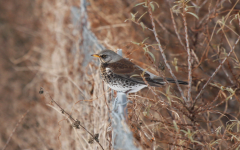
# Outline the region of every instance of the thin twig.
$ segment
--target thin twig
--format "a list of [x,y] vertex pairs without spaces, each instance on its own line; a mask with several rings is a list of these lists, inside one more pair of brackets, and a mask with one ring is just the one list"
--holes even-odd
[[[183,46],[186,51],[187,49],[182,40],[177,30],[176,22],[175,22],[172,10],[171,8],[170,11],[171,17],[175,32],[181,45]],[[199,60],[195,52],[192,50],[191,52],[195,59],[198,64],[199,64]]]
[[176,22],[175,22],[172,10],[171,8],[170,11],[172,21],[174,28],[176,34],[180,43],[184,48],[186,51],[186,47],[183,42],[177,30]]
[[205,20],[209,20],[211,16],[212,13],[215,13],[217,7],[218,7],[223,4],[226,0],[222,0],[221,2],[216,4],[215,8],[210,11],[209,14],[205,16],[199,21],[198,28],[200,28]]
[[[223,64],[222,68],[225,74],[231,83],[232,84],[234,84],[234,82],[231,78],[226,69],[224,65]],[[221,62],[220,55],[219,57],[218,55],[219,61],[220,64]]]
[[176,36],[173,31],[172,31],[168,28],[165,27],[159,20],[155,18],[155,20],[160,27],[165,31],[174,36]]
[[31,109],[30,107],[22,116],[12,131],[12,132],[9,137],[6,143],[2,149],[3,150],[5,150],[11,139],[17,128],[20,124],[24,118]]
[[[236,74],[234,74],[231,66],[229,62],[229,60],[227,60],[228,70],[229,68],[231,75],[232,73],[233,78],[237,84],[238,88],[239,86],[239,81],[237,79]],[[234,84],[234,81],[233,82]]]
[[[140,26],[142,26],[139,22],[133,21],[132,22]],[[148,29],[148,30],[153,32],[153,30],[144,25],[144,28]]]
[[84,129],[92,138],[92,139],[96,141],[101,148],[103,150],[105,149],[103,147],[98,140],[97,138],[96,140],[96,136],[91,133],[82,125],[81,125],[80,121],[79,121],[76,119],[75,119],[60,106],[51,96],[50,94],[41,87],[39,93],[41,94],[45,94],[43,95],[47,98],[50,98],[52,103],[53,103],[60,109],[61,113],[67,115],[70,120],[74,122],[73,124],[73,128],[74,127],[78,129],[80,129],[80,127]]

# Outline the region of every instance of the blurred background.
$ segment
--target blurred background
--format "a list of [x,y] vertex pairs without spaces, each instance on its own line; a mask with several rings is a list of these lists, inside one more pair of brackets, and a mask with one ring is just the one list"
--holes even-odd
[[[74,130],[70,123],[51,102],[50,96],[66,111],[81,122],[92,133],[99,133],[100,142],[105,149],[110,149],[111,133],[107,130],[110,125],[109,118],[111,92],[101,80],[99,76],[97,59],[91,59],[91,54],[98,52],[105,47],[115,51],[119,48],[123,49],[124,56],[141,66],[156,74],[171,77],[165,66],[157,46],[151,44],[157,44],[153,32],[144,27],[152,28],[149,13],[144,14],[148,10],[141,6],[133,6],[145,1],[137,0],[114,1],[110,0],[91,0],[87,1],[69,0],[26,0],[22,1],[14,0],[0,1],[0,135],[0,149],[18,150],[16,149],[44,149],[48,150],[63,149],[96,149],[97,143],[91,144],[88,141],[90,137],[84,130]],[[236,44],[233,53],[213,79],[211,86],[207,87],[200,99],[191,109],[186,108],[184,103],[174,98],[173,106],[166,107],[159,101],[159,97],[154,96],[148,88],[127,97],[134,103],[128,104],[129,114],[129,127],[133,131],[135,144],[145,149],[197,149],[205,149],[204,144],[212,148],[229,149],[237,148],[239,144],[239,98],[239,44]],[[188,3],[188,11],[195,14],[186,14],[190,47],[192,54],[193,78],[192,99],[193,101],[205,83],[229,52],[239,37],[240,30],[239,15],[240,5],[239,1],[229,1],[225,0],[211,1],[192,0]],[[183,9],[172,0],[156,0],[155,9],[153,14],[158,34],[169,64],[179,80],[188,80],[187,58],[186,47],[182,45],[177,35],[176,30],[185,45],[185,33],[181,10],[177,16],[176,11]],[[175,130],[173,121],[177,122],[179,130],[195,132],[190,139],[187,133]],[[176,87],[172,86],[170,94],[181,97]],[[39,94],[40,87],[44,88],[44,92],[50,94],[45,96]],[[235,120],[230,129],[226,123],[231,120]],[[144,44],[149,45],[149,53],[144,51]],[[171,17],[170,8],[176,6],[173,16]],[[187,97],[187,86],[182,86],[184,94]],[[166,92],[166,88],[157,88],[156,91]],[[175,110],[177,114],[169,113],[169,110]],[[175,30],[173,20],[177,29]],[[236,92],[231,92],[230,88]]]

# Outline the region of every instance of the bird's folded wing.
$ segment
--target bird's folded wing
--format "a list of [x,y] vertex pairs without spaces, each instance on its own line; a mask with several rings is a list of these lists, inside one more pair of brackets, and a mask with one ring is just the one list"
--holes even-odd
[[142,76],[141,76],[143,72],[144,72],[144,75],[145,79],[149,82],[151,74],[149,74],[146,70],[145,73],[143,69],[129,61],[125,59],[122,59],[118,61],[113,63],[111,63],[106,67],[108,68],[115,74],[133,81],[143,84],[145,84],[145,82],[143,80]]
[[[165,83],[164,79],[149,72],[136,65],[129,61],[125,59],[122,59],[116,62],[112,63],[111,63],[106,67],[110,69],[110,71],[116,75],[123,77],[138,83],[145,84],[145,83],[141,75],[144,71],[144,77],[150,86],[160,86],[165,84]],[[170,83],[175,83],[175,80],[170,78],[166,78],[166,80]],[[176,81],[180,84],[188,84],[187,82],[179,80]]]

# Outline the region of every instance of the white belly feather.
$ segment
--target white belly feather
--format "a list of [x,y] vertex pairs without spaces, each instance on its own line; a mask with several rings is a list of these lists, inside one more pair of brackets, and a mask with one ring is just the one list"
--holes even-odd
[[131,86],[127,87],[119,86],[115,85],[111,85],[107,84],[108,86],[109,87],[114,90],[116,91],[123,92],[130,91],[127,93],[134,93],[146,87],[148,86],[146,85],[137,85],[133,86],[129,87]]

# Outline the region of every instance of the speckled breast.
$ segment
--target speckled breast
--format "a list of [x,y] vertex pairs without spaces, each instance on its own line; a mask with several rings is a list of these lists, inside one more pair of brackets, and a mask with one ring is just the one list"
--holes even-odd
[[123,77],[117,75],[110,71],[108,71],[106,70],[107,66],[107,64],[102,64],[101,67],[101,76],[104,82],[106,82],[109,86],[115,90],[119,91],[119,87],[121,90],[122,91],[126,91],[132,88],[137,86],[139,84]]

